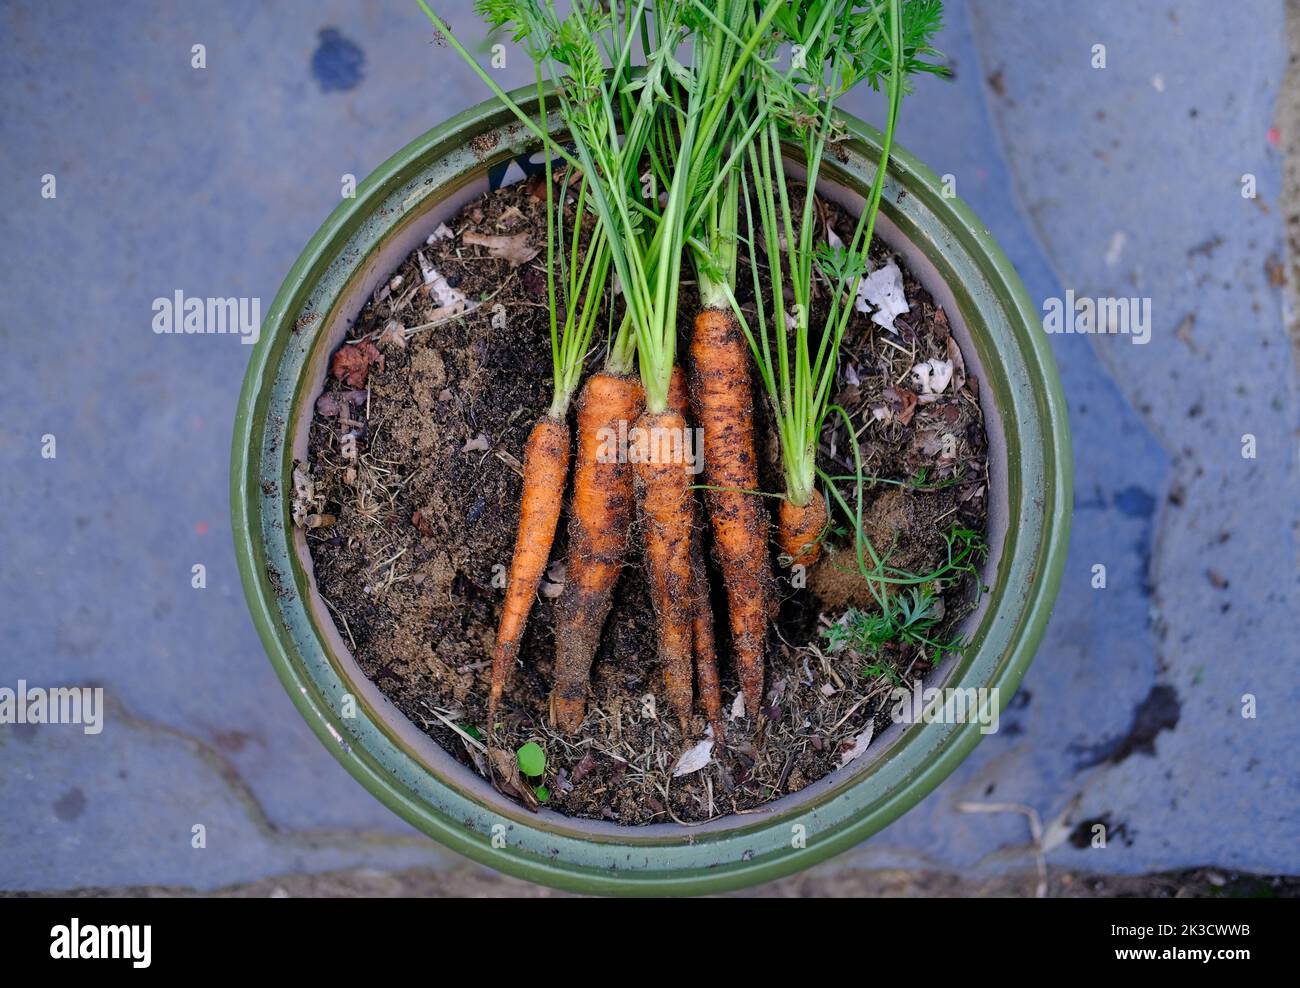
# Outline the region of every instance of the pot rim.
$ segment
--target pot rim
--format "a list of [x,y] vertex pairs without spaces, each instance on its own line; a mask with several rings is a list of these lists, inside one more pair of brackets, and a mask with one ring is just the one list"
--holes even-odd
[[[671,839],[639,837],[632,826],[620,840],[587,833],[570,817],[567,827],[541,825],[527,814],[484,805],[426,770],[414,773],[398,759],[370,752],[384,726],[368,723],[369,710],[345,721],[327,656],[280,611],[280,583],[268,577],[268,549],[287,542],[282,518],[265,517],[260,487],[275,450],[264,450],[267,422],[284,415],[273,435],[287,445],[291,409],[301,395],[267,393],[286,348],[311,349],[311,333],[298,334],[301,311],[312,311],[312,291],[334,263],[361,270],[367,258],[347,258],[340,250],[365,221],[395,226],[406,214],[375,220],[384,205],[432,160],[490,130],[504,135],[516,152],[536,143],[496,100],[487,100],[418,137],[378,167],[335,209],[304,248],[270,307],[246,374],[235,421],[231,481],[232,525],[238,565],[252,617],[270,660],[295,705],[327,748],[369,791],[410,823],[451,849],[516,877],[577,891],[631,894],[688,894],[723,891],[784,876],[845,850],[886,826],[932,791],[970,752],[981,737],[978,723],[912,725],[879,762],[895,764],[892,781],[872,795],[878,765],[851,776],[796,812],[737,817],[732,828]],[[1007,473],[1029,481],[1012,508],[1012,526],[1022,506],[1035,523],[1007,535],[1016,547],[1023,538],[1034,552],[1003,561],[1024,590],[981,621],[980,647],[960,664],[963,671],[982,661],[981,686],[998,688],[997,706],[1004,709],[1030,662],[1050,616],[1063,569],[1070,525],[1071,457],[1064,396],[1038,315],[1011,263],[965,202],[944,195],[938,178],[908,151],[894,146],[882,209],[893,209],[910,194],[936,223],[929,231],[938,262],[952,249],[972,265],[972,281],[980,281],[984,306],[1002,310],[1015,352],[1003,352],[981,336],[983,364],[1015,356],[1021,377],[1009,383],[997,412],[1031,435],[1016,448],[1018,466]],[[880,133],[860,120],[841,114],[852,145],[863,161],[878,161]],[[984,655],[984,629],[993,621],[1000,623],[998,655]],[[535,104],[535,91],[525,88],[510,94],[527,113]],[[803,847],[791,840],[791,819],[807,829]],[[494,847],[496,824],[518,843]],[[426,787],[456,808],[431,806]]]

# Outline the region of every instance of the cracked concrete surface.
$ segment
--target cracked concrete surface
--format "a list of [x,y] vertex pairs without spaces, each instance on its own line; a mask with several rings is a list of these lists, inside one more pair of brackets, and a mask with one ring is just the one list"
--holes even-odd
[[[146,875],[151,883],[209,889],[228,882],[231,875],[249,876],[365,866],[398,869],[431,862],[429,841],[416,834],[391,834],[329,825],[327,813],[317,826],[287,831],[269,817],[220,742],[207,743],[170,727],[136,717],[117,702],[106,698],[106,730],[98,737],[86,737],[78,726],[13,727],[0,734],[0,755],[8,768],[0,777],[0,798],[16,819],[5,826],[4,888],[34,889],[116,885],[131,873]],[[20,835],[9,830],[19,820],[25,828]]]
[[[1296,457],[1297,393],[1292,354],[1273,268],[1283,247],[1279,210],[1280,154],[1269,134],[1286,57],[1284,12],[1274,3],[1245,3],[1234,9],[1248,29],[1223,35],[1220,11],[1212,4],[1149,5],[1127,12],[1120,32],[1106,5],[1075,7],[1053,19],[1053,33],[1079,53],[1048,72],[1042,49],[1012,27],[1032,16],[1031,4],[976,4],[975,33],[981,52],[996,53],[1006,93],[992,102],[1017,188],[1060,283],[1080,295],[1150,297],[1154,317],[1150,344],[1138,346],[1121,336],[1053,338],[1063,367],[1079,346],[1093,346],[1120,391],[1168,458],[1169,471],[1154,490],[1148,581],[1153,660],[1123,686],[1151,697],[1163,690],[1175,724],[1157,735],[1149,754],[1134,754],[1086,774],[1066,820],[1107,814],[1127,822],[1128,835],[1107,870],[1137,870],[1211,862],[1262,871],[1295,869],[1299,785],[1292,756],[1300,731],[1289,712],[1299,698],[1288,618],[1300,604],[1296,566],[1298,465]],[[1139,486],[1132,465],[1116,462],[1097,476],[1078,463],[1077,506],[1095,477],[1113,492]],[[1067,577],[1057,615],[1070,611],[1073,596],[1145,591],[1115,584],[1100,592]],[[1212,49],[1218,64],[1236,66],[1230,80],[1188,57]],[[1071,395],[1071,420],[1079,434],[1095,433],[1091,409],[1076,408]],[[1091,849],[1069,851],[1052,856],[1069,867],[1089,867]],[[1094,70],[1085,55],[1094,43],[1107,44],[1107,68]],[[1110,692],[1106,702],[1131,717],[1131,693]],[[1054,633],[1035,672],[1050,671]],[[1241,716],[1246,695],[1255,697],[1258,718]],[[1253,176],[1257,196],[1243,197],[1243,176]],[[1256,458],[1242,456],[1246,435],[1255,437]],[[1050,816],[1061,808],[1060,796],[1045,807]],[[1076,526],[1095,523],[1080,509]],[[1070,139],[1043,140],[1065,129]],[[1102,552],[1079,562],[1108,561]]]
[[[248,353],[233,337],[159,338],[149,331],[151,299],[172,293],[272,296],[299,249],[337,201],[342,174],[364,175],[397,147],[484,94],[470,73],[428,44],[416,10],[403,3],[235,3],[212,9],[62,12],[47,4],[11,3],[0,12],[4,112],[0,114],[0,322],[9,420],[0,436],[0,494],[12,508],[0,520],[0,592],[10,646],[0,656],[0,685],[100,684],[111,699],[107,725],[97,738],[64,727],[0,728],[0,890],[167,886],[205,890],[299,874],[419,873],[482,895],[511,889],[415,834],[353,782],[309,734],[271,672],[247,618],[230,548],[226,486],[230,417]],[[1060,600],[1039,656],[998,733],[924,803],[871,841],[772,894],[819,889],[906,891],[906,883],[852,883],[847,875],[958,874],[962,890],[1010,888],[1034,863],[1024,816],[961,812],[961,803],[1027,803],[1042,817],[1052,873],[1126,874],[1200,866],[1294,874],[1297,862],[1296,649],[1286,621],[1297,609],[1297,381],[1279,278],[1294,292],[1297,254],[1284,235],[1297,200],[1282,201],[1282,152],[1300,128],[1294,92],[1274,110],[1286,66],[1283,7],[1257,0],[1237,5],[1229,32],[1215,3],[1074,5],[981,0],[950,4],[942,45],[956,66],[953,81],[923,80],[904,106],[900,140],[941,174],[948,173],[1012,258],[1035,301],[1075,294],[1151,298],[1151,343],[1121,337],[1052,336],[1075,434],[1076,518]],[[1104,851],[1072,837],[1105,820],[1111,836]],[[505,85],[530,81],[521,57],[500,74]],[[208,69],[190,69],[192,44],[206,45]],[[190,588],[192,564],[207,566],[207,589]],[[849,107],[874,120],[879,109],[864,95]],[[43,435],[57,436],[57,459],[39,457]],[[57,199],[40,198],[44,174],[58,177]],[[469,3],[443,5],[468,30]],[[1256,176],[1257,199],[1242,198],[1242,175]],[[1107,588],[1092,589],[1093,565],[1106,565]],[[1093,45],[1106,44],[1106,68],[1091,67]],[[1240,456],[1244,433],[1256,437],[1256,459]],[[1258,717],[1240,716],[1245,693],[1256,697]],[[206,848],[192,847],[195,824],[206,827]]]

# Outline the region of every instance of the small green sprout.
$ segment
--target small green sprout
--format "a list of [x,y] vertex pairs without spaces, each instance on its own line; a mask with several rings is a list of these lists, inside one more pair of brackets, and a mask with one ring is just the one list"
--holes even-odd
[[536,742],[528,742],[517,750],[517,760],[521,772],[524,776],[536,778],[544,774],[546,763],[546,759],[542,748]]
[[[878,658],[884,645],[896,642],[910,644],[936,662],[946,653],[959,650],[965,643],[958,637],[942,640],[933,637],[941,619],[936,615],[938,598],[928,586],[913,586],[886,597],[883,609],[878,612],[865,612],[851,607],[842,623],[837,623],[822,633],[832,647],[845,646],[867,659]],[[867,676],[883,676],[895,682],[899,679],[895,670],[879,663],[869,663],[862,671]]]
[[903,685],[902,678],[896,669],[891,666],[874,663],[868,663],[860,672],[867,679],[884,678],[896,686]]

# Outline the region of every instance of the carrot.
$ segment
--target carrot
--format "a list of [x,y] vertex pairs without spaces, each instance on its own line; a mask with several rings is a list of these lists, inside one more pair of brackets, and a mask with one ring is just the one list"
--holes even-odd
[[688,419],[691,411],[686,379],[680,367],[673,366],[670,377],[667,394],[667,408],[681,415],[684,420]]
[[671,447],[673,443],[684,440],[686,425],[682,414],[667,408],[660,412],[646,412],[637,420],[634,453],[637,498],[644,526],[645,552],[659,634],[659,661],[664,674],[667,696],[686,734],[692,709],[693,609],[691,603],[692,591],[699,588],[693,577],[691,556],[693,501],[684,462]]
[[535,597],[538,584],[548,561],[560,513],[570,454],[570,436],[568,426],[563,420],[548,416],[538,420],[531,431],[525,447],[522,494],[518,527],[505,601],[497,633],[492,668],[488,721],[490,730],[494,729],[496,710],[519,649],[525,625]]
[[821,551],[821,535],[827,524],[827,513],[824,499],[814,486],[810,501],[804,506],[795,505],[789,498],[782,500],[779,511],[777,541],[783,555],[790,558],[792,565],[811,566],[819,559]]
[[568,530],[569,543],[566,567],[566,583],[557,608],[555,681],[550,700],[550,715],[553,725],[567,733],[577,732],[584,718],[590,669],[627,549],[634,505],[631,469],[616,456],[609,455],[608,439],[619,432],[619,424],[634,422],[642,413],[644,398],[641,384],[636,378],[601,372],[589,377],[579,399],[577,422],[577,455]]
[[704,431],[704,477],[709,486],[722,489],[708,491],[706,495],[714,536],[714,553],[721,570],[728,601],[729,623],[737,671],[750,713],[760,709],[763,691],[765,647],[768,623],[771,574],[768,558],[769,518],[757,495],[745,492],[759,488],[758,463],[755,449],[748,346],[735,317],[725,310],[707,308],[697,313],[691,346],[693,398],[699,422]]
[[[713,615],[698,523],[696,506],[692,506],[692,531],[690,564],[692,573],[691,600],[696,683],[705,713],[715,730],[715,738],[721,739],[724,730]],[[676,412],[686,419],[689,409],[688,392],[684,375],[679,367],[674,367],[670,379],[667,402],[669,409]]]
[[698,539],[692,539],[690,561],[692,577],[691,593],[693,644],[696,680],[702,706],[708,719],[713,726],[715,739],[721,740],[724,733],[720,681],[718,671],[713,617],[709,593],[706,568]]

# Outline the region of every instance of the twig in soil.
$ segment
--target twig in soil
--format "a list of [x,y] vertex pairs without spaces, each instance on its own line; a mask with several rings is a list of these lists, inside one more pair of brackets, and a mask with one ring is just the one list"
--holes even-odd
[[848,711],[829,729],[829,732],[834,732],[841,726],[866,702],[871,698],[872,694],[868,693],[862,697],[850,707]]
[[[910,351],[899,344],[895,343],[887,338],[882,336],[879,340],[909,357],[909,362],[915,355],[915,350]],[[909,371],[910,374],[910,366]]]
[[957,511],[962,506],[958,503],[953,505],[949,510],[936,517],[934,523],[936,526],[946,518]]
[[460,320],[476,312],[481,305],[475,303],[469,305],[461,312],[435,320],[413,327],[404,331],[404,338],[409,339],[416,333]]
[[399,300],[390,307],[390,314],[395,317],[409,305],[411,300],[426,285],[421,281],[416,281]]
[[494,451],[494,455],[519,476],[523,477],[523,467],[519,460],[507,451],[498,449]]
[[[655,786],[663,797],[664,801],[665,810],[672,819],[679,825],[688,827],[701,825],[698,823],[694,824],[688,822],[682,819],[673,811],[669,794],[667,788],[662,784],[656,781]],[[708,822],[707,820],[700,823]]]
[[342,623],[349,640],[354,655],[357,650],[357,646],[345,616],[339,611],[335,607],[326,596],[322,595],[322,598],[330,609]]
[[373,575],[385,567],[390,567],[403,555],[407,552],[407,547],[404,547],[391,557],[377,564],[369,570],[369,574]]
[[448,718],[435,710],[429,708],[432,713],[443,723],[453,731],[466,743],[482,753],[486,754],[487,750],[486,746],[481,742],[474,738]]
[[[785,788],[789,775],[794,763],[794,754],[790,754],[787,758],[780,774],[775,788],[775,792],[779,792]],[[712,809],[712,801],[711,784],[710,787],[710,809]]]
[[827,657],[814,645],[808,645],[820,659],[823,671],[835,684],[838,689],[842,691],[846,688],[844,683],[831,665]]

